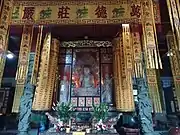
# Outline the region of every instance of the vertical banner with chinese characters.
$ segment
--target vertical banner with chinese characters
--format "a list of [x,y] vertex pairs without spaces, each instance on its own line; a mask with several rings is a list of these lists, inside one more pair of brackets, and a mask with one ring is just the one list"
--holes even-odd
[[133,111],[134,110],[134,106],[133,89],[133,84],[132,80],[133,76],[132,77],[133,71],[133,51],[131,39],[130,27],[129,24],[122,24],[122,31],[123,29],[122,33],[123,43],[124,59],[125,68],[125,72],[124,76],[120,76],[122,77],[122,87],[124,92],[125,90],[126,100],[126,105],[125,110],[129,111]]
[[43,26],[41,26],[43,25],[39,26],[38,31],[39,29],[36,43],[35,58],[33,68],[31,82],[32,84],[36,85],[37,81],[38,73],[40,58],[40,52],[41,54],[40,50],[41,50],[42,39],[43,33],[42,35],[43,31]]
[[160,113],[162,112],[161,100],[160,95],[160,90],[158,86],[157,76],[156,71],[156,69],[162,68],[162,65],[158,49],[157,44],[157,40],[155,23],[155,19],[153,15],[154,15],[153,6],[152,0],[146,0],[142,2],[142,18],[143,36],[143,48],[145,53],[145,57],[147,69],[147,78],[149,91],[150,97],[153,103],[154,109],[155,112]]
[[[132,77],[132,67],[130,63],[132,63],[127,59],[131,59],[129,55],[128,57],[127,51],[130,51],[127,45],[129,44],[128,42],[124,43],[126,44],[124,47],[123,42],[123,37],[121,33],[120,36],[121,37],[114,39],[113,43],[114,45],[113,51],[114,59],[113,63],[114,71],[115,92],[116,109],[123,112],[130,112],[134,111],[134,101],[132,91],[133,93],[132,86],[132,78],[130,80],[130,76]],[[129,67],[130,65],[130,68],[126,69],[128,64]],[[129,73],[127,72],[131,72],[131,74]],[[128,73],[128,78],[127,76]],[[127,82],[128,80],[128,84]]]
[[132,38],[133,54],[133,58],[134,62],[133,60],[134,66],[134,76],[138,78],[143,77],[142,62],[142,49],[141,44],[140,33],[135,31],[132,27]]
[[[49,35],[46,36],[48,37],[44,40],[48,41],[43,45],[43,56],[41,56],[41,62],[38,80],[35,95],[33,103],[33,110],[50,110],[51,108],[53,97],[54,90],[56,86],[56,74],[58,62],[59,48],[59,41],[55,39],[52,39],[52,44],[51,41],[51,36]],[[44,75],[47,71],[47,76],[44,77]],[[43,57],[45,57],[48,59],[43,59]],[[50,47],[50,51],[48,51],[49,49]],[[49,58],[48,56],[49,54]],[[49,59],[50,58],[52,59]],[[46,66],[48,67],[45,67]]]
[[[44,103],[47,101],[44,101],[45,100],[43,96],[46,96],[43,94],[47,92],[43,92],[46,90],[48,78],[49,61],[50,55],[51,39],[51,33],[47,33],[45,38],[44,40],[41,56],[41,60],[40,67],[38,75],[38,79],[37,86],[35,92],[34,98],[33,105],[32,109],[34,110],[38,110],[43,108],[46,103]],[[43,103],[43,101],[45,102]]]
[[114,39],[113,44],[113,57],[114,55],[113,59],[114,58],[113,62],[114,80],[115,93],[116,109],[118,110],[122,110],[124,105],[123,98],[124,95],[122,90],[121,89],[121,75],[122,69],[125,67],[122,67],[121,63],[120,59],[121,61],[121,52],[120,52],[121,50],[120,49],[122,45],[122,34],[120,34],[120,37]]
[[9,22],[10,22],[13,3],[13,0],[1,0],[0,5],[1,3],[0,12],[0,85],[1,87],[1,83],[3,75],[5,63],[6,57],[6,53],[8,45],[9,31]]
[[16,73],[16,86],[14,98],[12,110],[12,112],[19,112],[20,99],[23,93],[24,87],[26,80],[27,75],[27,71],[29,59],[29,54],[31,49],[31,45],[33,34],[33,26],[24,26],[23,29],[22,37],[21,42],[19,57],[18,65]]
[[169,32],[166,37],[167,42],[169,51],[170,54],[173,54],[169,56],[171,57],[170,58],[171,67],[174,81],[175,91],[178,103],[178,108],[180,111],[180,67],[179,69],[180,65],[180,55],[179,51],[176,48],[176,44],[177,44],[175,39],[175,35],[171,32]]
[[145,51],[146,63],[148,69],[150,68],[155,69],[162,68],[162,65],[157,45],[157,40],[156,31],[155,22],[154,13],[153,4],[152,0],[144,0],[141,5],[142,9],[142,19],[143,35],[143,39],[145,43],[144,50]]
[[162,105],[160,91],[161,90],[159,86],[158,85],[158,80],[156,80],[161,78],[158,78],[156,69],[147,69],[147,80],[149,92],[149,95],[153,105],[153,108],[154,112],[158,113],[162,113]]
[[177,42],[176,46],[177,45],[176,49],[177,47],[180,51],[180,29],[179,24],[180,26],[180,22],[179,18],[180,20],[180,15],[179,10],[180,12],[179,5],[179,1],[177,0],[178,1],[174,0],[166,0],[167,2],[168,9],[170,18],[171,25],[173,33],[175,33]]
[[[109,1],[99,0],[93,1],[95,0],[89,0],[87,1],[81,0],[75,1],[77,0],[69,0],[67,1],[53,1],[55,2],[47,1],[36,1],[35,3],[31,1],[16,1],[14,6],[12,19],[11,23],[14,24],[109,24],[107,23],[114,24],[118,24],[128,22],[137,23],[141,23],[141,8],[140,4],[137,5],[135,1],[130,2],[129,0],[113,0]],[[154,16],[157,18],[155,20],[159,21],[160,16],[159,12],[155,12]],[[158,10],[159,3],[155,3],[157,4],[154,4],[154,11]],[[157,22],[155,23],[159,23],[161,22]],[[139,1],[138,3],[140,3],[140,0]]]

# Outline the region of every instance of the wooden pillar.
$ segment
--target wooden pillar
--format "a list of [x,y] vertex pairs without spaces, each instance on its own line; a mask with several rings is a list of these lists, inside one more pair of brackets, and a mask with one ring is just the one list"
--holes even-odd
[[19,112],[19,110],[20,100],[24,90],[24,86],[26,81],[28,65],[29,58],[29,54],[31,50],[31,46],[33,34],[33,28],[34,30],[33,26],[24,26],[23,29],[22,37],[21,42],[19,57],[17,69],[16,76],[16,86],[14,98],[12,110],[12,112],[17,112],[15,113]]

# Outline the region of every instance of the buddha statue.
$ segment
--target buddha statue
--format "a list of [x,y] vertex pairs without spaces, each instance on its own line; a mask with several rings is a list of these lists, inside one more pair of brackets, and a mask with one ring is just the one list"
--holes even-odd
[[93,88],[94,80],[93,76],[91,75],[90,70],[88,67],[84,67],[83,71],[83,75],[80,76],[81,89],[82,88]]

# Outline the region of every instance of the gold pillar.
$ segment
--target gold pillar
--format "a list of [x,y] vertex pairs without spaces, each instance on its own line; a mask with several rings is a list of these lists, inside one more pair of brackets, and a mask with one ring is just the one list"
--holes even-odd
[[114,41],[114,64],[114,79],[115,83],[116,101],[116,106],[117,110],[124,112],[130,112],[134,111],[134,104],[133,93],[132,74],[133,70],[132,55],[132,46],[130,40],[130,32],[129,25],[125,26],[123,26],[123,31],[119,38],[116,38]]
[[3,75],[5,63],[6,57],[6,53],[8,45],[9,31],[9,24],[11,16],[11,12],[13,11],[11,11],[13,4],[13,0],[1,0],[0,7],[1,5],[0,10],[0,85],[1,87],[1,83]]
[[180,20],[179,22],[180,16],[180,9],[179,0],[166,0],[168,8],[170,20],[173,33],[175,34],[175,38],[177,43],[176,45],[178,45],[175,47],[179,48],[180,51],[180,26],[179,28]]
[[178,50],[176,48],[176,44],[177,44],[175,39],[175,35],[171,32],[169,32],[166,37],[167,42],[169,51],[170,56],[169,54],[171,66],[171,68],[173,76],[174,84],[175,88],[175,92],[177,99],[178,103],[177,101],[179,112],[180,110],[180,80],[179,82],[180,74],[180,54]]
[[23,93],[24,87],[26,81],[27,71],[29,59],[29,54],[31,50],[31,46],[33,34],[33,26],[24,26],[23,29],[22,37],[21,42],[19,57],[17,69],[16,76],[16,86],[14,98],[12,110],[12,112],[17,112],[15,113],[19,112],[20,99]]
[[51,35],[50,33],[46,36],[42,51],[40,68],[39,73],[37,85],[35,92],[35,96],[34,98],[33,105],[32,109],[35,110],[50,110],[51,108],[53,96],[54,88],[55,90],[56,76],[56,71],[58,63],[59,48],[59,44],[58,40],[54,39],[52,39],[52,44],[51,41]]
[[[160,113],[162,112],[162,107],[161,103],[160,90],[158,86],[157,76],[156,71],[156,69],[162,68],[162,65],[159,53],[157,39],[156,29],[155,24],[153,4],[152,0],[145,0],[141,3],[142,11],[142,19],[143,37],[143,52],[145,52],[145,57],[147,69],[147,77],[149,92],[150,97],[153,103],[154,109],[155,112]],[[159,77],[158,79],[160,79]]]

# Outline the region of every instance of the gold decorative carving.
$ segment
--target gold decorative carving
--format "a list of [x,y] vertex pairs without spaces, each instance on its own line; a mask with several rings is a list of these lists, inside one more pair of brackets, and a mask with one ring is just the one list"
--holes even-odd
[[87,40],[82,40],[78,41],[67,41],[61,42],[61,45],[59,46],[64,47],[111,47],[112,45],[113,44],[109,41],[101,41]]

